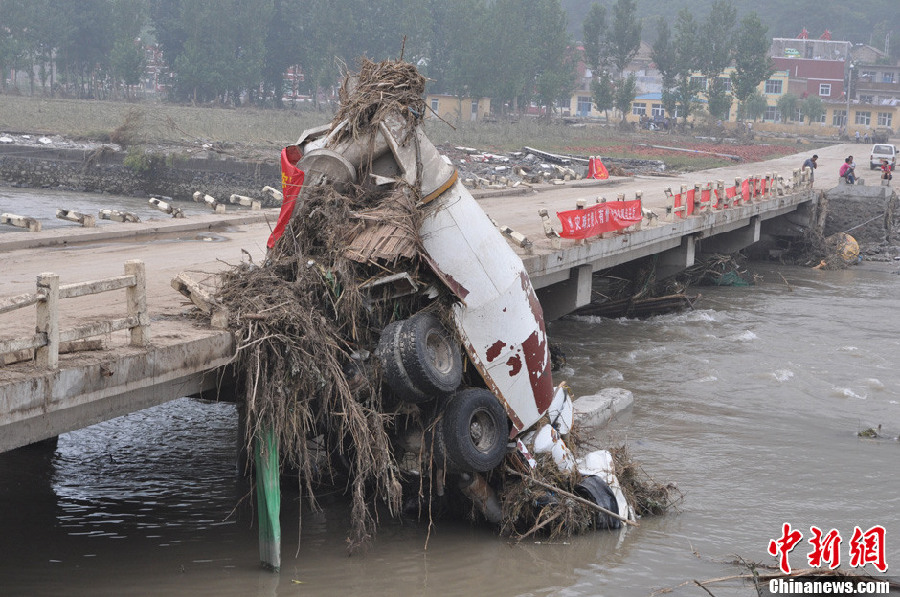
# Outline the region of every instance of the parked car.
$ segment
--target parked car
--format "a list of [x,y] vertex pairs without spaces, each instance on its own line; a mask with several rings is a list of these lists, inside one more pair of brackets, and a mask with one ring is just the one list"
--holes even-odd
[[895,145],[884,143],[874,144],[870,154],[870,169],[874,170],[881,167],[881,163],[882,159],[886,159],[890,165],[892,171],[895,167],[897,150]]

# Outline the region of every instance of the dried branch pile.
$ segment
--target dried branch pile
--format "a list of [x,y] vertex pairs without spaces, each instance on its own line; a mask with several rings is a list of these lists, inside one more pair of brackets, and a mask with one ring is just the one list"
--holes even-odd
[[676,486],[672,483],[664,484],[655,481],[644,471],[639,462],[635,461],[628,450],[625,444],[610,450],[614,461],[618,480],[625,496],[633,506],[638,516],[659,515],[677,506],[683,496]]
[[424,97],[426,80],[412,64],[399,61],[386,61],[375,63],[366,58],[362,58],[358,77],[345,77],[339,93],[340,107],[331,123],[335,127],[346,120],[348,125],[337,134],[335,143],[347,138],[357,139],[371,132],[390,115],[399,114],[406,122],[408,131],[412,132],[424,117],[426,108]]

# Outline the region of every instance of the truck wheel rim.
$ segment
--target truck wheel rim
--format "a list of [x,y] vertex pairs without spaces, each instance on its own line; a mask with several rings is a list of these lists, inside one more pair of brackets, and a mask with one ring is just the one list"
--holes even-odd
[[436,331],[431,331],[426,338],[426,349],[432,364],[435,369],[443,374],[447,374],[453,369],[452,348],[450,344],[442,334]]
[[482,453],[488,453],[496,442],[496,423],[490,413],[482,408],[473,413],[469,423],[469,433],[473,446]]

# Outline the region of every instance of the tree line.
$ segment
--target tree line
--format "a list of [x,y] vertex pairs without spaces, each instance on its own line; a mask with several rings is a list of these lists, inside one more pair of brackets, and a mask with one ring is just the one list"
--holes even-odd
[[[146,68],[144,47],[150,40],[158,44],[171,75],[170,100],[179,101],[234,103],[242,101],[280,105],[284,71],[293,65],[301,65],[304,76],[300,91],[316,99],[319,90],[333,87],[361,55],[374,60],[402,58],[416,65],[428,79],[428,91],[463,97],[490,97],[498,111],[515,111],[532,102],[550,108],[556,100],[568,99],[578,83],[577,66],[581,59],[593,70],[593,100],[600,111],[615,108],[626,114],[637,90],[634,78],[623,74],[637,52],[643,32],[635,0],[617,0],[608,9],[595,2],[584,16],[582,50],[567,32],[567,18],[559,0],[153,0],[0,0],[0,65],[6,75],[15,70],[28,73],[30,93],[95,98],[127,96],[142,79]],[[702,21],[684,9],[672,28],[661,18],[652,56],[663,77],[663,103],[671,114],[677,105],[684,116],[696,107],[698,70],[708,76],[709,113],[720,114],[734,97],[744,103],[758,83],[770,74],[764,58],[770,41],[756,14],[750,14],[737,25],[731,0],[717,0]],[[733,61],[732,91],[719,88],[718,75]]]

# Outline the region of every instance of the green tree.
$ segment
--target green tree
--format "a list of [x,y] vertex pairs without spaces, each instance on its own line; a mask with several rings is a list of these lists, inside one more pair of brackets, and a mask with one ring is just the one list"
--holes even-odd
[[677,57],[671,37],[671,31],[667,22],[664,18],[660,17],[657,24],[657,38],[652,47],[652,59],[662,79],[662,103],[667,115],[674,115],[677,107],[677,98],[674,92],[676,85],[678,72]]
[[[481,59],[478,44],[458,43],[460,39],[464,39],[469,36],[481,37],[480,29],[486,9],[483,0],[458,0],[453,5],[442,0],[428,0],[430,6],[431,26],[425,63],[421,70],[429,78],[428,87],[430,91],[454,95],[460,99],[470,96],[481,97],[485,94],[485,85],[479,83],[482,78],[479,73]],[[462,107],[460,103],[458,116],[462,118]]]
[[615,103],[615,87],[613,83],[609,72],[604,70],[600,74],[597,80],[592,82],[592,94],[594,105],[597,110],[605,113],[607,122],[609,121],[609,116],[608,111],[614,107]]
[[354,8],[348,0],[307,0],[303,5],[303,18],[297,23],[297,35],[302,41],[297,61],[302,65],[305,76],[305,80],[314,99],[314,105],[319,108],[319,90],[334,85],[340,75],[342,66],[349,67],[351,60],[346,40],[354,34],[355,23],[352,12]]
[[576,85],[575,66],[571,50],[572,45],[566,32],[566,16],[562,9],[558,0],[539,0],[536,7],[540,13],[539,18],[534,22],[539,28],[535,33],[534,39],[536,61],[534,78],[536,98],[540,105],[545,106],[547,118],[551,116],[553,103],[559,100],[571,101],[571,94]]
[[591,6],[587,16],[583,23],[583,42],[585,63],[591,68],[593,81],[599,80],[600,72],[608,65],[609,55],[606,26],[606,9],[595,1]]
[[768,102],[764,95],[755,89],[741,102],[743,117],[756,121],[764,115],[768,107]]
[[60,36],[56,43],[56,58],[58,70],[62,71],[67,85],[78,97],[103,98],[106,94],[106,76],[109,72],[110,64],[109,59],[115,39],[110,33],[115,27],[113,3],[109,0],[83,0],[77,3],[64,0],[51,0],[52,10],[66,25],[65,29],[58,32]]
[[148,4],[141,2],[135,2],[131,0],[113,0],[112,5],[115,37],[110,56],[110,72],[113,77],[115,86],[122,83],[126,97],[133,96],[132,90],[135,85],[139,84],[144,73],[146,62],[142,41],[140,37],[148,18]]
[[583,25],[583,43],[585,50],[585,61],[592,70],[591,90],[594,107],[599,111],[604,112],[608,121],[608,112],[614,105],[614,87],[607,69],[609,65],[609,45],[607,37],[606,11],[604,7],[595,2],[591,6]]
[[273,0],[271,15],[266,27],[264,45],[264,59],[262,69],[263,82],[262,93],[263,99],[271,93],[275,107],[283,107],[284,81],[284,73],[290,67],[298,63],[300,48],[300,39],[297,29],[297,25],[303,17],[300,3],[283,0]]
[[801,114],[808,119],[808,123],[817,122],[820,120],[825,112],[825,107],[820,97],[815,95],[810,95],[802,101],[800,106]]
[[624,70],[637,53],[640,46],[641,36],[641,24],[637,17],[637,7],[636,0],[617,0],[612,9],[612,19],[607,33],[610,61],[615,66],[618,78],[615,91],[614,102],[615,107],[621,111],[623,123],[637,93],[636,78],[633,73],[625,77]]
[[[0,28],[0,67],[3,73],[0,77],[4,91],[6,87],[6,73],[11,72],[15,74],[23,65],[29,53],[28,46],[28,31],[29,25],[32,21],[32,4],[26,0],[0,0],[0,12],[3,16],[3,22]],[[12,84],[16,85],[15,78]]]
[[176,61],[184,51],[184,47],[187,40],[187,32],[185,23],[181,18],[184,0],[150,0],[149,11],[153,31],[160,48],[169,67],[174,67]]
[[485,88],[485,94],[497,100],[501,105],[508,104],[513,111],[518,110],[520,104],[527,105],[533,90],[534,80],[535,48],[532,36],[536,31],[532,22],[536,17],[531,3],[524,0],[496,0],[489,3],[485,18],[485,33],[475,42],[484,57],[478,72],[478,81],[473,84]]
[[730,0],[715,0],[701,29],[703,36],[703,51],[698,53],[698,62],[699,70],[707,78],[708,111],[713,118],[728,119],[732,103],[730,94],[726,91],[722,73],[731,64],[734,49],[733,32],[736,22],[736,10]]
[[673,46],[675,61],[675,85],[672,91],[674,97],[681,109],[682,122],[686,123],[688,118],[695,108],[697,96],[701,90],[700,82],[693,76],[699,61],[698,57],[703,48],[700,39],[696,34],[697,26],[691,11],[684,9],[679,12],[675,27],[675,34]]
[[632,72],[620,79],[615,91],[615,107],[621,112],[623,124],[626,120],[627,113],[630,113],[631,105],[635,98],[637,92],[636,75]]
[[793,94],[789,93],[785,93],[779,97],[776,103],[776,106],[783,122],[788,122],[789,120],[793,120],[800,103],[800,98]]
[[768,29],[760,21],[757,13],[750,13],[742,19],[737,32],[735,48],[735,70],[731,77],[733,94],[739,102],[746,102],[757,88],[759,84],[769,78],[774,73],[774,65],[772,59],[767,55],[771,41],[768,36]]
[[637,5],[636,0],[617,0],[612,10],[612,20],[608,32],[609,54],[612,62],[615,66],[620,77],[626,67],[636,55],[641,43],[641,23],[637,16]]

